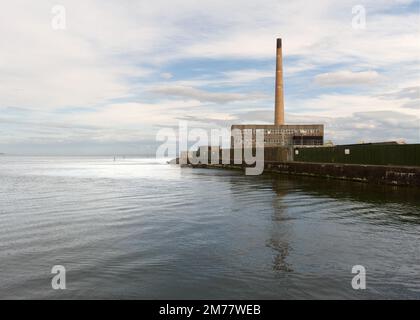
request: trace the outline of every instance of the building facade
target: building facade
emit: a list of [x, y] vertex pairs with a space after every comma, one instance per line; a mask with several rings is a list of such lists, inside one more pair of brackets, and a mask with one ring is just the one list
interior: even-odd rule
[[281, 147], [302, 146], [321, 146], [324, 142], [324, 125], [320, 124], [307, 124], [303, 125], [232, 125], [231, 130], [232, 134], [231, 141], [231, 148], [240, 148], [242, 142], [244, 147], [256, 147], [256, 140], [257, 130], [263, 130], [264, 138], [264, 147], [276, 147], [283, 146]]

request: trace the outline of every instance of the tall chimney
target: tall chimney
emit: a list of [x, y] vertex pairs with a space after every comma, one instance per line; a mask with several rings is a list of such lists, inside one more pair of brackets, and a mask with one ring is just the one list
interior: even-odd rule
[[275, 122], [274, 120], [275, 125], [284, 125], [284, 107], [283, 84], [283, 79], [282, 56], [282, 41], [279, 37], [277, 40], [276, 69], [276, 76], [275, 99]]

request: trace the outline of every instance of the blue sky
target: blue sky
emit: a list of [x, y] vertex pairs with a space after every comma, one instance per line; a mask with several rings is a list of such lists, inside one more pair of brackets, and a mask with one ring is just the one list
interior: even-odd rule
[[[407, 0], [348, 1], [227, 1], [135, 1], [63, 0], [59, 2], [46, 0], [34, 1], [16, 1], [1, 2], [0, 20], [0, 152], [24, 154], [76, 154], [153, 153], [156, 146], [155, 135], [160, 128], [177, 126], [179, 120], [189, 119], [191, 126], [204, 128], [229, 126], [234, 123], [271, 123], [273, 119], [275, 52], [275, 38], [283, 38], [286, 123], [325, 123], [327, 139], [337, 143], [348, 143], [402, 139], [411, 143], [420, 143], [420, 2]], [[55, 15], [50, 11], [57, 3], [66, 9], [66, 29], [56, 30], [50, 26]], [[365, 28], [354, 28], [355, 13], [351, 9], [361, 4], [366, 12]]]

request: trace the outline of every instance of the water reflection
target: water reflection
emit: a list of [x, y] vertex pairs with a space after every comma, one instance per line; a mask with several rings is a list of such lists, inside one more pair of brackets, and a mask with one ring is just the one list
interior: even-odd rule
[[273, 262], [273, 270], [277, 271], [288, 272], [292, 272], [293, 270], [291, 266], [287, 261], [287, 259], [289, 252], [289, 246], [287, 242], [288, 241], [283, 239], [277, 238], [274, 236], [268, 240], [267, 245], [270, 248], [276, 252], [274, 255]]
[[[280, 176], [248, 177], [239, 172], [221, 170], [185, 169], [139, 159], [112, 162], [104, 159], [40, 159], [4, 159], [0, 166], [0, 261], [0, 298], [109, 298], [224, 299], [351, 298], [420, 298], [420, 265], [418, 249], [420, 234], [418, 191], [406, 188], [381, 187], [335, 180]], [[49, 287], [51, 264], [61, 264], [69, 267], [69, 289], [59, 295]], [[368, 270], [368, 290], [356, 293], [351, 287], [351, 267], [357, 264], [363, 264]]]
[[[409, 291], [419, 298], [420, 275], [420, 199], [418, 190], [414, 188], [380, 186], [336, 180], [327, 180], [315, 178], [279, 176], [274, 175], [266, 178], [270, 180], [277, 197], [273, 204], [273, 230], [283, 230], [282, 223], [287, 225], [289, 231], [287, 241], [281, 241], [287, 238], [274, 233], [268, 241], [275, 252], [278, 252], [275, 268], [281, 270], [285, 264], [299, 266], [296, 272], [307, 263], [311, 263], [313, 269], [318, 269], [320, 273], [337, 273], [338, 278], [343, 277], [345, 270], [360, 262], [368, 268], [371, 283], [375, 288], [371, 288], [370, 297], [410, 297]], [[395, 294], [384, 291], [395, 288]], [[311, 256], [311, 262], [305, 256]]]
[[[359, 217], [369, 223], [399, 224], [403, 223], [416, 224], [420, 224], [420, 191], [416, 188], [375, 185], [363, 183], [329, 179], [323, 179], [308, 177], [290, 177], [279, 175], [272, 175], [271, 178], [273, 189], [280, 199], [288, 194], [292, 188], [296, 192], [321, 199], [326, 203], [331, 200], [338, 201], [343, 208], [342, 213], [344, 216], [348, 214]], [[380, 210], [385, 207], [386, 209]]]
[[288, 254], [289, 256], [290, 245], [288, 239], [288, 234], [290, 231], [285, 223], [289, 218], [282, 202], [283, 198], [287, 196], [287, 191], [284, 189], [291, 185], [287, 181], [283, 181], [283, 185], [276, 189], [272, 188], [276, 191], [277, 198], [276, 196], [273, 200], [273, 212], [272, 217], [273, 223], [273, 227], [271, 231], [271, 238], [267, 242], [267, 246], [274, 251], [273, 264], [273, 270], [277, 271], [286, 272], [292, 272], [293, 270], [291, 265], [287, 262]]

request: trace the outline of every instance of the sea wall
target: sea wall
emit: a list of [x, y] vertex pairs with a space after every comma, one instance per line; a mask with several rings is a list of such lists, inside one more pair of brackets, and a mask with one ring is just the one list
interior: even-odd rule
[[[369, 165], [339, 164], [323, 163], [287, 162], [282, 163], [266, 163], [264, 173], [275, 173], [293, 175], [301, 175], [327, 178], [348, 180], [376, 184], [381, 184], [401, 186], [405, 186], [420, 187], [420, 167], [383, 166]], [[200, 164], [198, 165], [190, 165], [191, 167], [208, 168], [237, 169], [241, 170], [244, 169], [244, 165], [222, 165], [224, 164], [212, 165]]]
[[[348, 180], [377, 184], [420, 187], [420, 144], [400, 145], [392, 143], [346, 145], [331, 147], [294, 147], [265, 147], [264, 152], [264, 171], [269, 172], [294, 175], [303, 175]], [[191, 166], [193, 167], [236, 169], [243, 169], [245, 164], [240, 165], [244, 155], [244, 149], [214, 149], [206, 147], [200, 149], [196, 154], [201, 156], [201, 163], [214, 163], [210, 165], [202, 164]], [[230, 155], [230, 164], [221, 161], [223, 153]], [[219, 155], [219, 159], [213, 160], [214, 155]], [[257, 150], [253, 148], [251, 153], [255, 154]]]
[[339, 164], [292, 162], [273, 165], [268, 164], [266, 171], [293, 174], [314, 176], [350, 180], [378, 184], [413, 186], [420, 187], [420, 167], [381, 166], [372, 165]]

